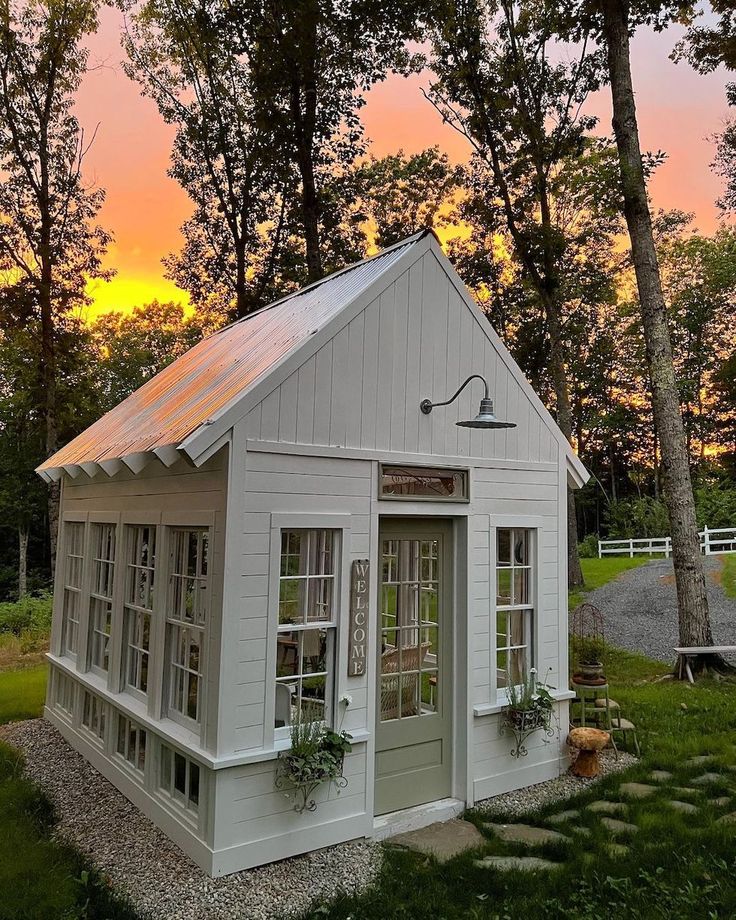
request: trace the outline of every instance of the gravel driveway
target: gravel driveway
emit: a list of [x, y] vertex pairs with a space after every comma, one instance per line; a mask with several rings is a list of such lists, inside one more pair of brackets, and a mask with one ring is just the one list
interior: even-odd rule
[[[647, 655], [662, 662], [673, 663], [675, 658], [673, 647], [679, 644], [676, 593], [672, 560], [660, 559], [631, 570], [589, 594], [586, 599], [600, 609], [604, 618], [604, 636], [610, 644]], [[716, 556], [705, 557], [705, 564], [712, 630], [715, 644], [736, 645], [736, 600], [727, 598], [720, 584], [721, 560]]]

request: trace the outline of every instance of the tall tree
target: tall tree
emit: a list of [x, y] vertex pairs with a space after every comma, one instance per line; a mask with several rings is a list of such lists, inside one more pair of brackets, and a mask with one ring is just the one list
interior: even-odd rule
[[106, 412], [123, 400], [166, 366], [192, 347], [206, 334], [214, 330], [214, 323], [204, 323], [199, 313], [187, 318], [180, 304], [154, 301], [136, 308], [129, 314], [116, 311], [99, 315], [89, 329], [94, 349], [98, 356], [94, 369], [100, 412]]
[[368, 222], [377, 248], [388, 247], [425, 228], [438, 228], [451, 210], [461, 182], [461, 170], [451, 165], [448, 157], [436, 146], [408, 156], [402, 151], [380, 158], [372, 157], [359, 165], [355, 171], [358, 200], [357, 206], [360, 217]]
[[[553, 381], [558, 424], [568, 440], [572, 440], [573, 426], [563, 329], [560, 263], [566, 240], [553, 218], [554, 176], [562, 161], [582, 151], [584, 134], [596, 123], [593, 118], [580, 116], [580, 109], [589, 92], [598, 86], [598, 60], [583, 39], [575, 57], [568, 61], [556, 55], [549, 20], [541, 13], [544, 5], [516, 3], [511, 0], [440, 0], [431, 29], [433, 70], [438, 75], [427, 96], [445, 119], [471, 142], [476, 162], [483, 165], [487, 176], [489, 209], [496, 212], [496, 223], [503, 221], [520, 264], [542, 305], [549, 342], [548, 358]], [[570, 586], [583, 584], [577, 548], [578, 539], [574, 491], [568, 490], [568, 569]]]
[[604, 49], [613, 108], [613, 129], [619, 156], [621, 192], [637, 285], [651, 389], [654, 420], [661, 451], [665, 497], [670, 521], [678, 602], [680, 643], [685, 646], [707, 646], [713, 643], [702, 557], [700, 551], [688, 454], [675, 372], [671, 339], [648, 198], [645, 170], [640, 144], [631, 66], [630, 40], [637, 26], [645, 23], [662, 29], [671, 18], [692, 14], [692, 3], [615, 0], [583, 0], [582, 4], [572, 3], [565, 10], [572, 25], [569, 34], [596, 33]]
[[424, 4], [412, 0], [302, 0], [242, 0], [229, 6], [240, 33], [240, 48], [253, 50], [253, 67], [261, 122], [271, 134], [272, 145], [289, 157], [299, 173], [299, 206], [308, 281], [321, 279], [326, 269], [323, 259], [325, 220], [329, 215], [324, 189], [332, 174], [350, 165], [364, 149], [359, 111], [364, 103], [364, 93], [393, 67], [410, 66], [405, 47], [407, 40], [421, 36], [418, 20]]
[[[110, 237], [95, 221], [105, 194], [84, 184], [81, 166], [89, 143], [72, 110], [74, 97], [86, 69], [87, 55], [82, 42], [97, 26], [96, 4], [87, 0], [30, 0], [15, 2], [0, 0], [0, 176], [0, 267], [9, 282], [24, 284], [25, 295], [18, 322], [28, 324], [37, 319], [40, 342], [39, 376], [44, 424], [44, 453], [53, 454], [59, 443], [58, 322], [74, 308], [86, 302], [85, 285], [89, 278], [108, 278], [100, 263]], [[55, 554], [58, 513], [58, 486], [52, 486], [49, 495], [49, 523], [52, 564]]]
[[212, 0], [147, 0], [135, 8], [123, 40], [128, 55], [127, 72], [156, 103], [164, 120], [177, 126], [169, 174], [180, 183], [194, 203], [195, 211], [182, 227], [185, 243], [183, 251], [164, 260], [171, 278], [191, 293], [193, 303], [200, 309], [219, 309], [226, 317], [239, 318], [261, 305], [264, 295], [272, 290], [285, 234], [285, 219], [296, 184], [296, 173], [275, 147], [268, 127], [256, 118], [252, 47], [243, 47], [236, 53], [236, 38], [225, 6]]

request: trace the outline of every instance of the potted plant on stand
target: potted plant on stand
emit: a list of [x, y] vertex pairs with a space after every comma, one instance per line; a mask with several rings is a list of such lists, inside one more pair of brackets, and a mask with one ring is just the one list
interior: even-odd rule
[[602, 638], [597, 636], [582, 636], [573, 638], [573, 655], [576, 667], [572, 680], [576, 683], [592, 686], [605, 684], [604, 667], [605, 644]]
[[283, 791], [287, 797], [294, 797], [294, 810], [298, 813], [316, 810], [316, 802], [311, 796], [323, 782], [333, 782], [340, 790], [348, 785], [348, 780], [343, 774], [344, 757], [351, 749], [352, 736], [345, 731], [337, 732], [326, 727], [323, 722], [301, 718], [292, 723], [290, 732], [291, 740], [290, 750], [279, 752], [275, 783], [276, 788]]
[[516, 758], [527, 755], [528, 751], [525, 745], [526, 740], [534, 731], [543, 730], [549, 737], [555, 733], [551, 726], [554, 700], [547, 685], [547, 679], [541, 684], [537, 679], [537, 671], [532, 667], [527, 675], [523, 676], [520, 683], [515, 684], [510, 681], [507, 691], [508, 705], [503, 709], [502, 729], [512, 733], [516, 743], [510, 754]]

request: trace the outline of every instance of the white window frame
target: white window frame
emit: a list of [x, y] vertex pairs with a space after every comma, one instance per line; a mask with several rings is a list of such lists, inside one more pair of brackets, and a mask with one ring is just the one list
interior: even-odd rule
[[[498, 653], [506, 647], [498, 645], [497, 622], [497, 613], [521, 611], [530, 622], [525, 628], [526, 634], [524, 646], [528, 647], [528, 668], [536, 667], [538, 658], [540, 625], [539, 618], [540, 579], [541, 575], [540, 556], [542, 521], [539, 517], [513, 516], [491, 516], [490, 558], [491, 574], [491, 621], [489, 625], [491, 636], [491, 659], [489, 663], [491, 675], [492, 700], [494, 693], [497, 704], [504, 705], [508, 700], [508, 688], [498, 685]], [[522, 604], [498, 605], [498, 568], [509, 568], [513, 570], [513, 566], [499, 567], [497, 562], [498, 552], [498, 530], [525, 530], [528, 534], [529, 546], [528, 583], [529, 601]]]
[[[89, 525], [90, 564], [88, 635], [88, 652], [89, 666], [91, 671], [107, 679], [112, 664], [113, 656], [112, 643], [117, 574], [119, 557], [120, 529], [117, 521], [96, 521], [90, 520]], [[106, 528], [112, 529], [112, 558], [104, 559], [98, 551], [97, 535]], [[109, 605], [109, 633], [103, 629], [99, 629], [94, 606], [106, 603]], [[108, 595], [98, 591], [99, 583], [97, 576], [101, 566], [109, 566], [111, 571]], [[106, 637], [107, 667], [100, 665], [94, 656], [97, 637]]]
[[[63, 520], [63, 542], [60, 608], [60, 653], [74, 661], [77, 660], [82, 639], [82, 610], [83, 612], [88, 527], [86, 519], [69, 518]], [[81, 553], [71, 553], [70, 528], [81, 528]], [[70, 559], [79, 561], [79, 585], [71, 585], [69, 577]], [[66, 601], [69, 595], [76, 599], [76, 619], [70, 616]], [[71, 649], [68, 639], [70, 622], [75, 625], [75, 647]]]
[[[167, 526], [167, 543], [169, 550], [169, 561], [166, 592], [163, 691], [163, 715], [199, 734], [205, 714], [208, 644], [208, 632], [211, 615], [213, 544], [212, 528], [204, 525], [178, 526]], [[197, 570], [192, 579], [204, 584], [205, 596], [204, 620], [200, 624], [182, 617], [172, 615], [175, 579], [187, 582], [191, 578], [185, 573], [174, 571], [177, 546], [177, 534], [184, 534], [196, 533], [202, 535], [198, 539], [198, 555]], [[197, 679], [197, 715], [194, 719], [178, 709], [171, 700], [175, 685], [176, 670], [182, 672], [187, 680], [194, 674]], [[199, 639], [199, 670], [195, 673], [189, 667], [174, 660], [175, 638], [185, 631], [197, 632]], [[206, 572], [202, 573], [202, 537], [207, 539]], [[187, 596], [182, 590], [182, 600]]]
[[[146, 772], [151, 755], [152, 735], [150, 731], [134, 719], [118, 710], [116, 720], [112, 742], [112, 752], [117, 759], [143, 783], [145, 780]], [[134, 733], [133, 752], [133, 760], [130, 759], [131, 747], [131, 733]], [[124, 727], [124, 738], [123, 751], [120, 750], [121, 731]], [[138, 766], [141, 750], [143, 750], [144, 763], [142, 768]]]
[[286, 745], [290, 738], [290, 726], [275, 727], [276, 668], [278, 633], [295, 631], [296, 624], [279, 625], [279, 610], [281, 575], [281, 532], [293, 530], [334, 530], [332, 616], [329, 621], [311, 621], [298, 626], [301, 630], [326, 628], [332, 633], [327, 652], [327, 669], [326, 706], [329, 710], [328, 725], [334, 722], [342, 675], [341, 660], [342, 619], [347, 616], [349, 581], [347, 570], [349, 564], [351, 531], [349, 514], [304, 514], [272, 513], [271, 518], [268, 651], [265, 717], [266, 743], [272, 731], [273, 743], [278, 747]]
[[[110, 715], [108, 704], [100, 697], [89, 689], [82, 687], [79, 721], [80, 728], [97, 744], [105, 748], [106, 744]], [[85, 721], [89, 712], [89, 722]], [[89, 701], [89, 710], [86, 709]]]
[[[161, 573], [160, 569], [161, 529], [154, 523], [144, 523], [124, 522], [123, 527], [123, 553], [121, 557], [121, 571], [120, 576], [123, 581], [122, 604], [121, 667], [121, 682], [123, 691], [147, 704], [152, 687], [155, 646], [154, 641], [157, 607], [155, 600], [155, 591], [160, 589]], [[152, 576], [149, 601], [151, 606], [147, 609], [128, 600], [130, 569], [139, 570], [148, 570]], [[143, 529], [149, 529], [154, 534], [154, 550], [151, 564], [142, 566], [137, 556], [134, 562], [130, 562], [135, 543], [136, 532]], [[129, 682], [129, 664], [130, 652], [134, 647], [141, 658], [143, 653], [147, 655], [147, 675], [146, 692]], [[149, 616], [148, 649], [133, 645], [130, 641], [130, 634], [132, 623], [139, 616]], [[137, 673], [141, 670], [139, 661]]]
[[[207, 773], [205, 767], [175, 746], [163, 741], [157, 741], [157, 754], [153, 779], [156, 791], [172, 806], [179, 815], [199, 826], [206, 806], [206, 793]], [[185, 763], [185, 789], [183, 793], [176, 789], [176, 757], [182, 758]], [[197, 770], [197, 802], [193, 803], [191, 797], [192, 767]], [[168, 776], [163, 775], [168, 761]]]
[[[53, 707], [54, 711], [69, 722], [73, 722], [75, 717], [77, 689], [77, 682], [68, 674], [59, 668], [55, 668], [53, 674]], [[68, 710], [62, 703], [62, 687], [65, 687], [70, 698], [67, 702], [70, 704]]]

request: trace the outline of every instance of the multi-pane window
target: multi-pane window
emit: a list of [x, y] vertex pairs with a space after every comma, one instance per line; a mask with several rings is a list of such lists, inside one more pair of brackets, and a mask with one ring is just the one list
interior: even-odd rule
[[441, 659], [439, 618], [440, 600], [440, 544], [438, 540], [402, 539], [382, 540], [381, 599], [380, 720], [384, 721], [436, 714], [438, 710]]
[[91, 535], [92, 559], [92, 567], [90, 593], [90, 617], [89, 621], [90, 643], [90, 666], [95, 670], [106, 673], [109, 667], [109, 661], [113, 595], [113, 587], [116, 534], [115, 524], [92, 524]]
[[160, 766], [159, 787], [187, 810], [196, 813], [199, 807], [200, 779], [200, 769], [198, 765], [182, 754], [162, 744], [160, 751]]
[[101, 699], [88, 691], [84, 691], [83, 696], [83, 701], [81, 723], [84, 728], [100, 740], [104, 742], [106, 721], [106, 706]]
[[503, 688], [520, 684], [532, 666], [534, 609], [532, 585], [532, 531], [520, 528], [499, 528], [496, 532], [497, 557], [496, 564], [496, 654], [497, 686]]
[[124, 680], [126, 688], [140, 695], [146, 696], [148, 688], [149, 662], [152, 628], [156, 528], [149, 525], [127, 527], [127, 557], [125, 577], [124, 612], [124, 652], [123, 656]]
[[281, 531], [281, 541], [275, 713], [276, 728], [287, 726], [298, 720], [330, 722], [331, 716], [332, 682], [336, 626], [335, 609], [335, 530], [290, 529]]
[[55, 707], [70, 716], [72, 716], [74, 708], [74, 698], [75, 684], [73, 680], [67, 675], [57, 671], [55, 677]]
[[206, 529], [175, 529], [171, 534], [172, 544], [169, 593], [167, 605], [166, 628], [166, 642], [168, 666], [168, 695], [167, 712], [171, 716], [199, 722], [201, 716], [205, 629], [207, 617], [209, 590], [208, 574], [209, 560], [209, 535]]
[[117, 727], [116, 752], [135, 769], [143, 773], [145, 766], [147, 735], [145, 730], [131, 720], [119, 713]]
[[84, 557], [85, 524], [81, 522], [66, 522], [64, 533], [65, 538], [64, 581], [62, 604], [62, 631], [61, 644], [62, 652], [73, 656], [77, 654], [79, 641], [79, 626], [82, 598], [82, 580]]

